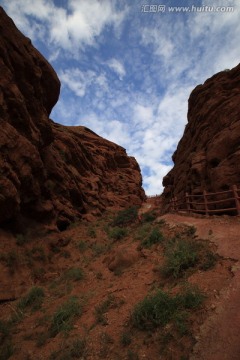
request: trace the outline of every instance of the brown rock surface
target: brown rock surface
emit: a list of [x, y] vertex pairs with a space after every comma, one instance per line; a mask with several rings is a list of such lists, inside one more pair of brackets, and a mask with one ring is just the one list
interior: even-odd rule
[[0, 224], [19, 222], [23, 223], [23, 219], [31, 218], [38, 221], [43, 221], [47, 219], [49, 223], [57, 223], [59, 229], [64, 229], [68, 223], [78, 217], [90, 215], [98, 215], [107, 208], [140, 204], [145, 196], [139, 166], [134, 158], [127, 156], [125, 149], [100, 137], [90, 130], [84, 127], [67, 127], [54, 123], [49, 119], [49, 115], [59, 96], [60, 84], [58, 77], [50, 65], [32, 45], [30, 40], [20, 33], [6, 13], [0, 8], [0, 125], [1, 129], [0, 146]]
[[178, 145], [177, 149], [173, 155], [174, 167], [165, 177], [163, 181], [165, 200], [173, 196], [180, 196], [187, 192], [194, 194], [202, 193], [204, 189], [210, 192], [215, 192], [229, 189], [232, 184], [240, 185], [240, 120], [239, 116], [240, 100], [240, 64], [234, 68], [218, 73], [194, 89], [189, 98], [188, 123], [185, 129], [183, 136]]

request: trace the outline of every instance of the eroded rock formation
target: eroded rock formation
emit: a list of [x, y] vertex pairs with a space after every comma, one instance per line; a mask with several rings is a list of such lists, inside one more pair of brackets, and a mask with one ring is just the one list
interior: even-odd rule
[[100, 137], [90, 130], [84, 127], [66, 127], [55, 123], [49, 119], [50, 112], [58, 99], [60, 91], [60, 82], [54, 70], [38, 51], [32, 46], [31, 41], [20, 32], [1, 7], [0, 9], [0, 127], [1, 131], [0, 142], [0, 225], [19, 223], [24, 223], [24, 219], [32, 219], [57, 224], [59, 229], [64, 229], [73, 219], [88, 215], [99, 215], [103, 211], [111, 207], [127, 206], [140, 204], [145, 196], [139, 166], [134, 158], [127, 156], [125, 149]]
[[191, 194], [198, 194], [202, 193], [204, 189], [210, 192], [215, 192], [229, 189], [232, 184], [240, 185], [240, 73], [240, 64], [234, 68], [218, 73], [209, 79], [202, 85], [197, 86], [191, 94], [189, 99], [188, 122], [182, 138], [178, 144], [177, 149], [173, 155], [174, 167], [163, 179], [164, 192], [163, 197], [166, 203], [171, 196], [182, 196], [187, 192]]

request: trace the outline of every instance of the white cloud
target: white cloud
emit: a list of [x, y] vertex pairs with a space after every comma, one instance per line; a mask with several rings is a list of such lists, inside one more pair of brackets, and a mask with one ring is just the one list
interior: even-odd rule
[[[237, 65], [240, 58], [240, 43], [239, 0], [225, 0], [224, 6], [230, 5], [235, 7], [234, 13], [147, 14], [141, 14], [141, 8], [136, 0], [130, 2], [113, 0], [65, 0], [65, 8], [54, 5], [53, 0], [2, 0], [8, 13], [24, 33], [35, 40], [41, 40], [47, 47], [50, 61], [54, 61], [59, 70], [59, 74], [62, 84], [62, 97], [53, 113], [56, 121], [66, 124], [87, 126], [100, 135], [125, 147], [129, 155], [134, 156], [141, 166], [145, 189], [148, 194], [160, 193], [162, 188], [162, 177], [171, 169], [171, 157], [183, 132], [187, 119], [188, 97], [195, 86], [203, 82], [217, 71]], [[119, 78], [112, 76], [106, 66], [116, 73]], [[220, 0], [216, 0], [214, 5], [221, 4]]]
[[126, 72], [123, 64], [118, 60], [114, 58], [110, 59], [107, 63], [107, 64], [110, 68], [116, 72], [120, 79], [121, 81], [123, 78], [126, 74]]
[[[115, 1], [107, 0], [90, 0], [68, 0], [68, 9], [54, 5], [53, 0], [21, 0], [15, 1], [3, 0], [4, 7], [10, 16], [13, 17], [17, 25], [23, 32], [28, 34], [33, 39], [43, 39], [43, 34], [45, 35], [47, 27], [48, 35], [45, 39], [51, 44], [68, 51], [78, 57], [78, 51], [82, 49], [86, 45], [97, 45], [96, 39], [97, 39], [106, 26], [112, 26], [118, 32], [127, 12], [127, 7], [120, 11], [117, 10]], [[28, 17], [43, 21], [41, 29], [34, 29], [34, 20]]]

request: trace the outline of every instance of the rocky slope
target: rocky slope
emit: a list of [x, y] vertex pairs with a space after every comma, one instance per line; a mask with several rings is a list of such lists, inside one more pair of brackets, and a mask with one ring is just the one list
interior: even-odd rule
[[218, 73], [209, 79], [203, 84], [196, 87], [191, 94], [189, 99], [188, 122], [182, 138], [178, 144], [177, 149], [173, 155], [174, 167], [165, 177], [163, 181], [164, 191], [164, 198], [166, 202], [171, 196], [181, 196], [186, 192], [193, 194], [198, 194], [205, 190], [212, 192], [220, 191], [229, 189], [232, 184], [240, 185], [240, 120], [239, 115], [240, 105], [240, 64], [234, 68]]
[[145, 196], [139, 166], [134, 158], [127, 156], [125, 149], [100, 137], [85, 127], [66, 127], [56, 124], [49, 119], [50, 112], [58, 99], [60, 91], [60, 82], [55, 72], [50, 65], [32, 45], [30, 40], [23, 35], [15, 26], [13, 22], [6, 14], [0, 7], [0, 125], [1, 131], [0, 148], [0, 225], [9, 226], [20, 224], [25, 227], [31, 217], [35, 221], [46, 221], [50, 224], [56, 224], [61, 231], [74, 219], [84, 216], [98, 215], [107, 208], [140, 204]]

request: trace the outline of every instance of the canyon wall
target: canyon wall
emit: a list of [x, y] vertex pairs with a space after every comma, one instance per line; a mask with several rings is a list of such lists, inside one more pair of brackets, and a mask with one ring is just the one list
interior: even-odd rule
[[166, 205], [170, 198], [174, 196], [183, 197], [186, 191], [191, 194], [200, 194], [205, 190], [209, 192], [214, 192], [228, 190], [232, 185], [236, 185], [240, 186], [240, 64], [233, 69], [220, 72], [210, 78], [203, 84], [196, 87], [192, 92], [189, 98], [188, 111], [188, 121], [183, 135], [172, 158], [174, 163], [172, 170], [164, 177], [163, 182], [164, 189], [163, 198]]
[[64, 230], [71, 222], [79, 218], [97, 216], [107, 209], [141, 204], [145, 197], [140, 169], [135, 159], [127, 155], [124, 148], [104, 139], [85, 127], [67, 127], [55, 123], [48, 118], [59, 97], [60, 91], [60, 82], [53, 68], [33, 46], [30, 39], [26, 38], [16, 27], [13, 22], [0, 7], [0, 127], [1, 131], [0, 142], [0, 225], [9, 228], [16, 226], [27, 226], [31, 221], [55, 224], [60, 230]]

